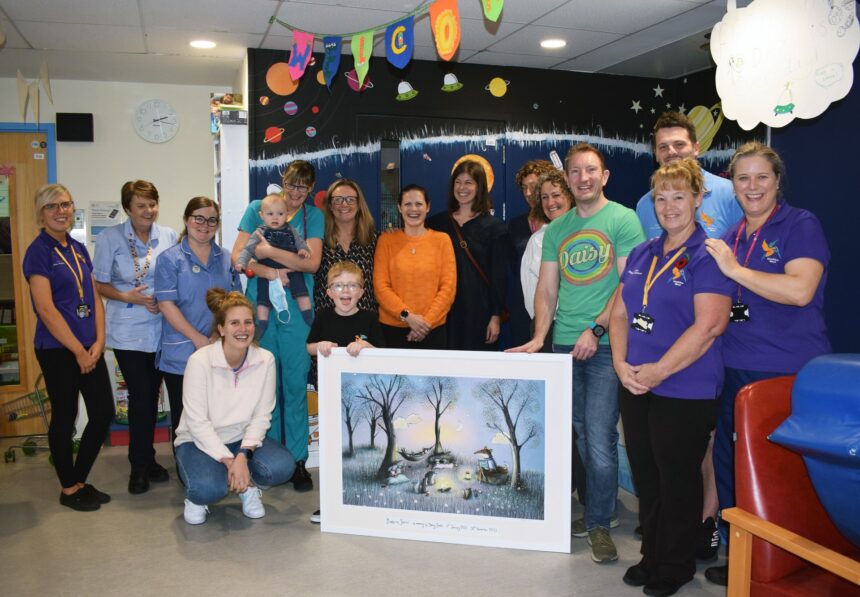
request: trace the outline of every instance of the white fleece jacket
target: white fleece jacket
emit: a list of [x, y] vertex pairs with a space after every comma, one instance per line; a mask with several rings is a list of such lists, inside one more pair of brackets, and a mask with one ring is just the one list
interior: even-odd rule
[[260, 446], [270, 426], [272, 413], [275, 405], [276, 375], [275, 359], [269, 351], [252, 345], [241, 368], [236, 372], [227, 364], [222, 345], [220, 341], [197, 350], [188, 360], [183, 381], [183, 411], [176, 433], [175, 446], [191, 441], [202, 451], [217, 461], [234, 456], [225, 444], [242, 440], [242, 447], [254, 448]]

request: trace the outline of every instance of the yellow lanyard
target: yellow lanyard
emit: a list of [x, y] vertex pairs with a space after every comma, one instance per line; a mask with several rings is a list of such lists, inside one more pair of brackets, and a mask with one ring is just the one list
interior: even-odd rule
[[70, 263], [63, 255], [56, 246], [54, 250], [63, 262], [64, 262], [71, 272], [75, 280], [77, 287], [79, 296], [82, 304], [84, 303], [83, 274], [77, 254], [73, 246], [70, 243], [70, 248], [76, 263], [78, 273], [76, 274]]
[[643, 303], [642, 312], [645, 312], [648, 302], [648, 296], [651, 288], [656, 281], [675, 261], [686, 249], [686, 246], [683, 246], [668, 260], [658, 272], [654, 276], [654, 271], [658, 258], [655, 254], [653, 258], [643, 290]]

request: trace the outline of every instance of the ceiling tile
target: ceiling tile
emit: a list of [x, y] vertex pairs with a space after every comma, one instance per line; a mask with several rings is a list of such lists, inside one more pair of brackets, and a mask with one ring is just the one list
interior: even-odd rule
[[18, 21], [17, 24], [22, 34], [34, 48], [70, 51], [139, 53], [145, 52], [143, 37], [139, 28], [108, 25], [88, 25], [22, 21]]
[[[507, 0], [498, 21], [510, 24], [528, 24], [539, 18], [568, 3], [570, 0]], [[480, 1], [469, 0], [464, 2], [459, 2], [459, 6], [461, 18], [483, 19], [483, 11]]]
[[628, 0], [573, 0], [534, 22], [539, 25], [575, 28], [622, 34], [628, 34], [642, 29], [686, 11], [695, 9], [697, 6], [683, 0], [651, 0], [632, 3]]
[[[581, 30], [536, 26], [527, 26], [491, 46], [490, 51], [512, 54], [524, 54], [549, 57], [556, 63], [610, 43], [622, 37], [618, 34]], [[568, 42], [564, 48], [553, 50], [547, 50], [540, 47], [539, 43], [542, 39], [559, 37]]]
[[[178, 31], [169, 29], [151, 28], [147, 34], [147, 48], [149, 52], [163, 54], [185, 55], [191, 57], [224, 57], [241, 59], [245, 54], [247, 47], [257, 47], [262, 39], [262, 34], [220, 33], [197, 31]], [[196, 49], [189, 46], [189, 42], [204, 36], [217, 44], [215, 48], [209, 49]]]
[[141, 10], [146, 28], [170, 28], [178, 30], [190, 30], [200, 32], [230, 31], [236, 33], [252, 33], [263, 34], [269, 26], [269, 18], [276, 13], [279, 3], [273, 0], [243, 0], [239, 3], [235, 0], [141, 0]]
[[533, 68], [547, 68], [559, 62], [557, 57], [517, 54], [511, 54], [499, 52], [479, 52], [467, 59], [462, 61], [471, 64], [480, 64], [500, 66], [528, 67]]
[[0, 18], [0, 29], [5, 34], [6, 38], [5, 44], [0, 49], [5, 50], [16, 48], [27, 48], [31, 47], [27, 43], [18, 33], [14, 27], [13, 29], [11, 22], [4, 18]]
[[56, 0], [9, 0], [2, 2], [2, 8], [13, 21], [41, 21], [65, 23], [115, 25], [128, 26], [139, 26], [140, 22], [138, 9], [136, 0], [90, 0], [82, 1], [68, 0], [60, 2]]

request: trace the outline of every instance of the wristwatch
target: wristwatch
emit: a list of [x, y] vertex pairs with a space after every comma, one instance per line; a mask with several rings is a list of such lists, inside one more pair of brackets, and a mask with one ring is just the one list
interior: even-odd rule
[[248, 461], [252, 460], [253, 456], [253, 450], [251, 450], [247, 448], [240, 448], [237, 453], [238, 454], [244, 454], [246, 458]]
[[595, 337], [600, 338], [606, 333], [606, 328], [598, 323], [594, 322], [591, 327], [591, 330]]
[[409, 311], [405, 309], [401, 311], [400, 316], [401, 321], [405, 322], [410, 314]]

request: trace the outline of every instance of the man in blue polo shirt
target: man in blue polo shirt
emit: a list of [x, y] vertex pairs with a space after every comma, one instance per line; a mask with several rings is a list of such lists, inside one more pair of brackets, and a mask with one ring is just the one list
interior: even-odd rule
[[[696, 212], [696, 219], [709, 238], [721, 238], [727, 230], [743, 218], [743, 212], [735, 197], [731, 181], [702, 170], [706, 189], [700, 206]], [[660, 166], [681, 158], [697, 158], [700, 150], [694, 125], [687, 116], [679, 112], [663, 112], [654, 125], [654, 155]], [[712, 456], [712, 445], [709, 445], [702, 466], [704, 487], [703, 518], [697, 558], [707, 562], [715, 559], [719, 543], [719, 537], [715, 520], [718, 506]], [[650, 189], [639, 201], [636, 208], [637, 215], [649, 240], [660, 236], [663, 232], [656, 217]]]

